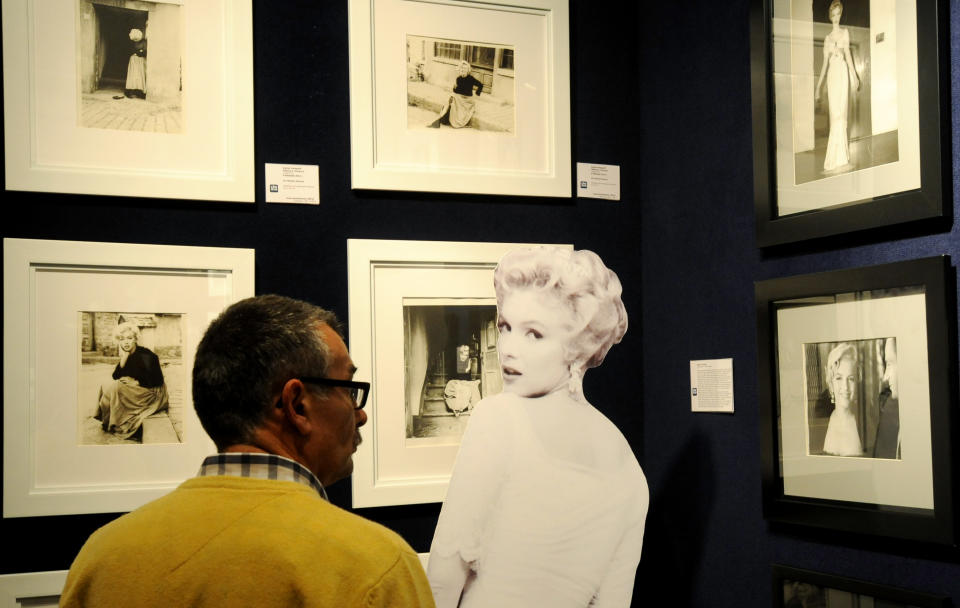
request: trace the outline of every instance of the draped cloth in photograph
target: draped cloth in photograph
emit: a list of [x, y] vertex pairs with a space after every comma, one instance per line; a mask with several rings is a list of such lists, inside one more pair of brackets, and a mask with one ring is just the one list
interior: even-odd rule
[[125, 88], [124, 89], [146, 91], [146, 77], [145, 58], [139, 55], [135, 52], [129, 57]]
[[99, 397], [99, 418], [103, 423], [104, 429], [121, 438], [128, 438], [136, 432], [147, 417], [168, 407], [169, 403], [169, 395], [165, 384], [155, 387], [142, 387], [127, 376], [101, 386]]
[[98, 412], [96, 418], [102, 422], [103, 429], [121, 438], [128, 438], [138, 430], [145, 418], [168, 407], [169, 397], [158, 356], [148, 348], [137, 345], [122, 365], [118, 363], [112, 374], [114, 381], [101, 385], [98, 401]]
[[460, 128], [467, 126], [474, 115], [476, 110], [476, 102], [473, 97], [459, 94], [453, 94], [450, 98], [451, 100], [449, 114], [449, 120], [451, 127]]

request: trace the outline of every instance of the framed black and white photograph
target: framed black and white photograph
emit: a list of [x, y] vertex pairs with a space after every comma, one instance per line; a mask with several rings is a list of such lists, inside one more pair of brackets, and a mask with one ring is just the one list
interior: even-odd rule
[[408, 34], [406, 47], [407, 73], [407, 125], [409, 129], [433, 128], [438, 129], [467, 129], [464, 133], [485, 132], [515, 135], [515, 105], [516, 93], [515, 51], [512, 45], [432, 38]]
[[5, 185], [8, 190], [246, 202], [254, 202], [252, 1], [248, 0], [58, 0], [11, 0], [2, 2], [4, 103]]
[[79, 320], [80, 368], [78, 374], [78, 444], [83, 445], [118, 445], [168, 443], [175, 444], [184, 442], [185, 372], [183, 365], [184, 335], [184, 319], [181, 313], [162, 313], [81, 311]]
[[764, 513], [770, 520], [935, 543], [955, 542], [953, 495], [952, 410], [954, 348], [951, 343], [950, 320], [956, 317], [948, 282], [949, 259], [938, 257], [868, 267], [765, 280], [756, 283], [759, 366], [758, 382], [763, 444]]
[[246, 249], [23, 239], [4, 239], [3, 517], [128, 512], [162, 495], [196, 473], [199, 461], [216, 450], [192, 408], [190, 372], [196, 347], [208, 324], [227, 306], [254, 293], [254, 251]]
[[368, 422], [361, 430], [363, 440], [353, 458], [352, 497], [354, 508], [443, 501], [463, 433], [479, 399], [501, 392], [503, 384], [497, 349], [497, 312], [492, 271], [504, 253], [527, 244], [348, 239], [349, 350], [358, 369], [356, 377], [373, 383], [366, 407]]
[[472, 411], [480, 399], [500, 392], [503, 385], [497, 353], [496, 304], [481, 301], [474, 303], [460, 299], [408, 298], [403, 301], [405, 411], [406, 446], [446, 444], [457, 444], [465, 429]]
[[183, 128], [182, 108], [184, 59], [183, 52], [183, 12], [180, 3], [146, 1], [105, 3], [100, 0], [80, 0], [77, 12], [77, 55], [80, 60], [77, 80], [81, 99], [78, 121], [80, 127], [181, 134]]
[[772, 569], [773, 593], [773, 608], [947, 608], [950, 604], [949, 597], [941, 594], [914, 591], [846, 577], [775, 564]]
[[804, 387], [805, 391], [807, 432], [807, 455], [900, 459], [899, 395], [897, 377], [896, 337], [884, 337], [844, 342], [824, 342], [803, 344]]
[[949, 215], [949, 188], [944, 188], [950, 139], [941, 133], [942, 111], [947, 106], [946, 2], [935, 0], [813, 0], [786, 3], [754, 0], [752, 11], [752, 54], [755, 203], [759, 246], [766, 246]]
[[453, 0], [441, 2], [419, 2], [408, 0], [352, 0], [348, 3], [350, 32], [351, 177], [353, 189], [397, 190], [563, 197], [571, 196], [569, 33], [568, 0]]

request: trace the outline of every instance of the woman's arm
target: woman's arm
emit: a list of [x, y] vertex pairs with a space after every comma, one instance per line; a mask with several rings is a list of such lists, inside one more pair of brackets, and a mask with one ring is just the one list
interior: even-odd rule
[[496, 502], [512, 456], [509, 414], [503, 402], [503, 396], [497, 395], [478, 404], [474, 409], [463, 437], [432, 543], [428, 571], [428, 577], [438, 608], [455, 608], [470, 574], [470, 565], [483, 552], [482, 541], [491, 505]]
[[471, 75], [471, 79], [473, 80], [473, 84], [476, 88], [476, 96], [480, 96], [484, 86], [482, 82]]
[[617, 608], [630, 605], [633, 592], [635, 575], [640, 558], [643, 541], [645, 522], [643, 517], [629, 529], [623, 537], [610, 564], [608, 571], [601, 584], [591, 608]]
[[825, 38], [824, 45], [824, 54], [823, 61], [819, 77], [815, 91], [815, 101], [819, 101], [821, 88], [828, 68], [829, 58], [829, 53], [827, 49], [827, 42]]
[[459, 553], [448, 555], [431, 554], [428, 565], [427, 575], [437, 608], [454, 608], [458, 605], [469, 571], [469, 566], [461, 558]]

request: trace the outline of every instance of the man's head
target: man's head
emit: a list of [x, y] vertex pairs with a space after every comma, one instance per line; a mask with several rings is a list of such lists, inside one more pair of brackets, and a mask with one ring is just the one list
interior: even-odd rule
[[366, 421], [365, 413], [355, 410], [347, 389], [317, 385], [301, 381], [301, 376], [350, 380], [355, 368], [340, 334], [340, 325], [333, 313], [308, 303], [276, 295], [263, 295], [241, 301], [227, 308], [208, 328], [197, 349], [193, 372], [193, 400], [200, 422], [220, 450], [237, 445], [250, 445], [288, 455], [309, 467], [325, 485], [349, 474], [352, 469], [351, 456], [359, 440], [357, 428]]

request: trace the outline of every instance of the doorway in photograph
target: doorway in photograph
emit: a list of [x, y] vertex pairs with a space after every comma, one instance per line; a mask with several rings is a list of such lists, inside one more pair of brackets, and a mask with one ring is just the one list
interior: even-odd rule
[[78, 0], [77, 18], [80, 100], [78, 122], [80, 127], [163, 133], [180, 133], [183, 129], [182, 106], [182, 16], [180, 2], [132, 0]]
[[407, 35], [406, 42], [407, 106], [408, 129], [435, 128], [441, 131], [452, 130], [466, 133], [482, 131], [509, 134], [516, 133], [515, 50], [509, 45]]
[[156, 313], [101, 311], [79, 311], [78, 431], [78, 444], [83, 445], [176, 444], [184, 442], [185, 373], [183, 362], [184, 336], [184, 315], [180, 313]]
[[407, 445], [458, 443], [473, 409], [481, 398], [500, 392], [503, 385], [497, 353], [496, 304], [464, 304], [451, 300], [416, 299], [403, 299], [405, 412], [406, 440]]
[[807, 454], [812, 455], [901, 459], [899, 401], [897, 369], [897, 341], [894, 336], [868, 339], [803, 344], [806, 400], [807, 438]]
[[794, 91], [795, 183], [801, 184], [841, 174], [899, 161], [896, 0], [844, 0], [840, 3], [829, 0], [790, 3], [793, 34], [808, 39], [812, 35], [813, 45], [794, 45]]

